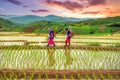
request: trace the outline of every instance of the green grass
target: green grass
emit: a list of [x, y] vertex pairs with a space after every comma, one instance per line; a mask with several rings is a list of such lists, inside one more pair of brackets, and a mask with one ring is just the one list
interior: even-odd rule
[[90, 32], [90, 27], [88, 26], [81, 27], [71, 26], [70, 29], [73, 30], [74, 33], [77, 34], [89, 34]]

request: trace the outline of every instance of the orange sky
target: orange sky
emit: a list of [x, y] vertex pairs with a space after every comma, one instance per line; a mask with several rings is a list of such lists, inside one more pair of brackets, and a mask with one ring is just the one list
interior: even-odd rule
[[22, 15], [37, 15], [42, 16], [51, 15], [55, 15], [67, 17], [75, 17], [80, 18], [93, 17], [91, 18], [98, 17], [107, 17], [116, 16], [120, 16], [120, 0], [0, 0], [0, 13], [3, 14]]

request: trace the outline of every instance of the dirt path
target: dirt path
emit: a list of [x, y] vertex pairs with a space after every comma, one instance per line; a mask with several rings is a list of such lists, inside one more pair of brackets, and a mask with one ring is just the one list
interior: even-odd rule
[[[77, 79], [81, 77], [84, 78], [84, 79], [89, 77], [90, 78], [94, 79], [96, 77], [98, 78], [96, 79], [109, 78], [112, 76], [112, 78], [116, 79], [114, 78], [120, 79], [120, 70], [58, 70], [60, 71], [56, 70], [35, 70], [31, 69], [23, 70], [7, 69], [0, 69], [0, 74], [2, 77], [2, 78], [6, 77], [10, 78], [10, 77], [11, 76], [12, 79], [13, 77], [14, 79], [17, 75], [17, 78], [26, 78], [24, 77], [29, 78], [31, 77], [35, 79], [40, 78], [44, 79], [48, 78], [50, 79], [54, 79], [58, 78], [61, 79], [65, 78], [70, 79], [72, 78]], [[12, 74], [12, 77], [11, 75], [11, 74]]]

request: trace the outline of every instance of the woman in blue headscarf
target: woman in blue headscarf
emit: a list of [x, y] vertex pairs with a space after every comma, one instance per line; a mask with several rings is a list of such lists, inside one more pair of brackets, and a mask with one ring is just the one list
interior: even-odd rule
[[64, 29], [66, 30], [67, 36], [66, 40], [65, 41], [65, 46], [67, 46], [67, 43], [70, 47], [70, 40], [72, 36], [71, 37], [71, 32], [68, 28]]
[[49, 28], [49, 36], [48, 45], [46, 46], [55, 46], [54, 37], [55, 37], [55, 33], [53, 29], [51, 28]]

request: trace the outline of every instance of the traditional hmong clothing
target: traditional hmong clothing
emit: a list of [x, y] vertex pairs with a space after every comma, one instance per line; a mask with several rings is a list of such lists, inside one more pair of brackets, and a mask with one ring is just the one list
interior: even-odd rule
[[66, 43], [70, 43], [71, 35], [71, 31], [69, 29], [67, 32], [67, 37], [65, 41]]
[[49, 34], [49, 38], [48, 45], [55, 45], [54, 38], [53, 33], [54, 35], [53, 30], [50, 30]]

